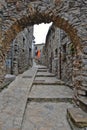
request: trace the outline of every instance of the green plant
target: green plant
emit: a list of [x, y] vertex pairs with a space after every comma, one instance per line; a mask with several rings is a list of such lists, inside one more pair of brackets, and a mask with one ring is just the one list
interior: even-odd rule
[[72, 42], [70, 45], [70, 52], [73, 56], [75, 53], [75, 48]]

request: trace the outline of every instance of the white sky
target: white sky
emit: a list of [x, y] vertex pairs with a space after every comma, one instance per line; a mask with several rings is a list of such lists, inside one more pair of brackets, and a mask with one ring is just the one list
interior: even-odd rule
[[34, 26], [34, 34], [35, 40], [35, 44], [45, 43], [45, 39], [49, 28], [49, 25], [50, 27], [52, 23], [48, 24], [47, 24], [41, 23], [43, 24], [35, 25]]

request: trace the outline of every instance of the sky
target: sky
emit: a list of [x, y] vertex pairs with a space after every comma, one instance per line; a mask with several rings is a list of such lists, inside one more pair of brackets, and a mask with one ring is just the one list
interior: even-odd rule
[[48, 24], [41, 23], [43, 24], [35, 25], [34, 26], [34, 34], [35, 40], [35, 44], [38, 44], [45, 43], [45, 40], [48, 30], [52, 23]]

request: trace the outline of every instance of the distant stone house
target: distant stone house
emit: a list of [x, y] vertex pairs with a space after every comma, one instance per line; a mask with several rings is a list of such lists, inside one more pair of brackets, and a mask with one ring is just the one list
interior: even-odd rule
[[39, 44], [35, 44], [34, 46], [35, 50], [34, 48], [35, 55], [35, 59], [39, 60], [42, 64], [43, 61], [42, 60], [42, 57], [45, 56], [41, 54], [43, 54], [42, 50], [43, 52], [43, 48], [45, 44], [43, 43]]
[[20, 32], [11, 44], [10, 48], [7, 54], [6, 61], [6, 73], [11, 74], [13, 74], [18, 75], [18, 74], [23, 72], [28, 68], [30, 67], [28, 66], [32, 66], [32, 47], [33, 31], [33, 27], [27, 27], [29, 28], [25, 28], [24, 31]]

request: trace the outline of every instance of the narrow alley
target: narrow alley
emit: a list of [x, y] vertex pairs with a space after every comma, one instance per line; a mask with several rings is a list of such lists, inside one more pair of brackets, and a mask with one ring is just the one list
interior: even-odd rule
[[3, 90], [0, 96], [0, 130], [11, 130], [15, 129], [16, 130], [20, 129], [25, 130], [70, 130], [69, 124], [68, 123], [66, 119], [66, 115], [67, 109], [68, 108], [72, 107], [72, 98], [73, 94], [71, 89], [64, 85], [64, 82], [61, 81], [56, 78], [54, 74], [49, 73], [46, 67], [42, 66], [36, 66], [38, 67], [34, 67], [29, 70], [18, 76], [17, 76], [16, 80], [11, 83], [7, 88]]
[[[44, 66], [39, 65], [37, 66], [35, 65], [30, 69], [26, 71], [22, 74], [18, 75], [16, 78], [7, 88], [3, 89], [0, 95], [0, 130], [71, 130], [71, 127], [75, 129], [72, 130], [86, 130], [86, 128], [76, 128], [71, 126], [73, 125], [69, 123], [70, 113], [73, 120], [75, 120], [77, 125], [81, 125], [81, 120], [84, 126], [85, 123], [87, 118], [87, 113], [83, 112], [81, 114], [81, 109], [79, 114], [79, 108], [75, 108], [74, 107], [74, 105], [72, 101], [73, 95], [73, 90], [67, 86], [65, 85], [63, 81], [57, 79], [54, 74], [48, 72], [48, 69]], [[73, 112], [73, 107], [74, 109], [74, 111]]]
[[51, 73], [47, 72], [47, 68], [40, 66], [39, 66], [33, 82], [31, 90], [28, 96], [28, 100], [26, 108], [24, 117], [22, 126], [22, 130], [57, 130], [70, 130], [70, 127], [66, 119], [66, 114], [67, 108], [72, 107], [72, 103], [71, 105], [72, 99], [72, 90], [64, 85], [64, 83], [56, 78], [54, 74], [49, 74]]
[[[30, 0], [0, 0], [0, 130], [87, 130], [87, 0]], [[38, 30], [35, 28], [40, 27]]]

